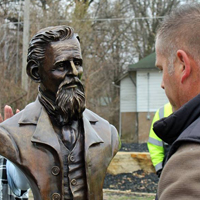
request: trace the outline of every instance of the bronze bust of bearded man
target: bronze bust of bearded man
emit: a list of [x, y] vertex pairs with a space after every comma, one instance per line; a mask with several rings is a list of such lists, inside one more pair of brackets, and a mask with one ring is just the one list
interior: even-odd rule
[[74, 33], [73, 29], [67, 26], [57, 26], [55, 27], [50, 27], [40, 30], [32, 39], [29, 46], [27, 62], [27, 74], [35, 81], [39, 83], [39, 93], [36, 101], [28, 105], [20, 112], [11, 118], [0, 124], [0, 154], [7, 158], [12, 162], [26, 175], [33, 193], [35, 200], [102, 200], [103, 196], [102, 192], [103, 184], [107, 168], [110, 162], [118, 150], [119, 144], [118, 134], [114, 126], [113, 126], [93, 112], [85, 108], [85, 98], [83, 85], [80, 80], [83, 71], [81, 50], [78, 36]]

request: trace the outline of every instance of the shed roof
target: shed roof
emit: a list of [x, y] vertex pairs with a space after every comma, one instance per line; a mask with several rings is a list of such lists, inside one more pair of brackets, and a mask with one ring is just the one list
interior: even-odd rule
[[134, 64], [129, 65], [128, 71], [134, 71], [148, 69], [156, 69], [155, 64], [156, 56], [155, 52], [145, 57], [138, 62]]
[[148, 70], [157, 70], [159, 69], [155, 67], [156, 56], [155, 52], [143, 58], [138, 62], [134, 64], [129, 65], [127, 71], [126, 71], [120, 75], [120, 77], [116, 80], [115, 81], [116, 84], [119, 84], [120, 81], [127, 76], [129, 72], [133, 71]]

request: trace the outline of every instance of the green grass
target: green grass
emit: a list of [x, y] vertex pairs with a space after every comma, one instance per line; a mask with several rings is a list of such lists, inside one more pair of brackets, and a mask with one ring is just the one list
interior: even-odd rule
[[104, 195], [104, 200], [154, 200], [155, 198], [155, 196], [145, 195], [134, 194], [132, 193], [130, 194], [126, 193], [128, 194], [123, 194], [119, 193], [117, 194], [113, 192], [105, 192]]
[[123, 196], [111, 196], [103, 200], [115, 200], [113, 199], [118, 200], [153, 200], [156, 198], [152, 197], [148, 197], [142, 196], [144, 197], [140, 196], [127, 196], [121, 195]]

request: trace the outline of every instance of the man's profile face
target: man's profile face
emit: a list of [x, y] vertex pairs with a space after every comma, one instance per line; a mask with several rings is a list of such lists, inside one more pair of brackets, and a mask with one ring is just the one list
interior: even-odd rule
[[165, 56], [160, 54], [158, 49], [159, 49], [158, 45], [156, 45], [156, 67], [162, 72], [162, 76], [161, 89], [162, 87], [165, 91], [166, 95], [168, 98], [173, 108], [173, 111], [175, 111], [179, 109], [181, 107], [180, 102], [180, 80], [179, 72], [178, 69], [176, 60], [173, 64], [174, 70], [172, 73], [169, 73], [169, 64], [168, 60]]
[[[77, 77], [80, 79], [82, 75], [83, 71], [82, 64], [82, 58], [80, 44], [77, 38], [75, 36], [71, 39], [67, 39], [63, 41], [51, 42], [49, 46], [46, 48], [45, 55], [44, 64], [39, 69], [39, 73], [41, 77], [41, 84], [43, 84], [46, 90], [53, 96], [55, 96], [59, 86], [61, 83], [66, 77], [66, 76], [71, 77]], [[71, 85], [70, 87], [76, 87], [75, 85]]]

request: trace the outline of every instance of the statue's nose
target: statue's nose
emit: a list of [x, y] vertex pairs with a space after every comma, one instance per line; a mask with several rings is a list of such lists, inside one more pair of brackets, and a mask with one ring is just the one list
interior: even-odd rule
[[78, 75], [78, 71], [73, 61], [70, 61], [70, 63], [72, 68], [72, 72], [76, 77]]

